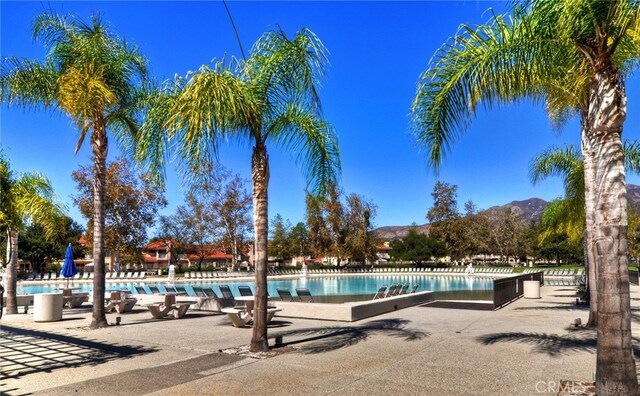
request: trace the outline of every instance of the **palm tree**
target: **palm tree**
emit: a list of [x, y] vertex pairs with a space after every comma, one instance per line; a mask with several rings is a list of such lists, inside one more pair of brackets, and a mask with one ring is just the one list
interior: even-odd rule
[[46, 237], [51, 238], [56, 232], [62, 220], [63, 208], [57, 201], [49, 180], [44, 176], [36, 172], [26, 173], [17, 175], [11, 170], [9, 161], [0, 150], [0, 227], [6, 234], [7, 239], [6, 276], [6, 313], [11, 314], [17, 314], [17, 302], [16, 298], [18, 253], [18, 233], [24, 227], [25, 223], [32, 222], [38, 223], [43, 227]]
[[475, 28], [463, 25], [457, 35], [437, 52], [428, 71], [422, 76], [412, 108], [412, 113], [418, 142], [428, 150], [430, 163], [437, 170], [445, 152], [469, 123], [481, 104], [488, 108], [493, 103], [507, 103], [526, 96], [545, 103], [554, 119], [561, 121], [576, 113], [581, 116], [581, 133], [585, 172], [585, 206], [588, 249], [593, 251], [598, 282], [598, 345], [596, 383], [598, 395], [637, 394], [638, 385], [631, 345], [631, 325], [626, 236], [626, 193], [621, 135], [626, 113], [626, 97], [623, 75], [633, 69], [640, 45], [638, 3], [623, 1], [573, 0], [532, 0], [515, 5], [511, 16], [495, 15], [489, 23]]
[[[594, 327], [597, 323], [597, 289], [593, 251], [587, 250], [586, 237], [585, 191], [584, 161], [580, 152], [575, 146], [566, 146], [562, 148], [552, 147], [535, 157], [530, 164], [530, 172], [532, 181], [535, 185], [546, 178], [553, 176], [560, 176], [563, 180], [565, 191], [565, 198], [552, 201], [545, 209], [542, 219], [543, 231], [541, 235], [541, 240], [560, 234], [566, 234], [571, 242], [578, 242], [584, 238], [585, 246], [585, 256], [588, 278], [587, 287], [591, 302], [590, 311], [587, 327]], [[636, 173], [640, 173], [640, 144], [636, 141], [625, 141], [624, 145], [625, 165], [627, 170]]]
[[[94, 171], [93, 199], [94, 203], [93, 256], [95, 272], [93, 294], [94, 301], [103, 301], [105, 289], [104, 267], [105, 263], [103, 234], [104, 226], [104, 199], [106, 160], [108, 148], [108, 132], [112, 132], [124, 149], [133, 146], [138, 127], [135, 110], [141, 90], [137, 89], [146, 78], [146, 61], [136, 48], [115, 36], [97, 16], [93, 16], [88, 24], [73, 16], [60, 16], [54, 13], [47, 13], [36, 16], [33, 31], [34, 38], [40, 40], [47, 49], [44, 62], [12, 58], [5, 59], [0, 77], [2, 91], [1, 100], [6, 103], [30, 107], [60, 110], [72, 119], [80, 131], [80, 137], [75, 149], [77, 153], [89, 133], [93, 155]], [[107, 325], [103, 304], [94, 304], [91, 327], [101, 327]]]
[[[577, 148], [573, 146], [566, 146], [561, 148], [553, 147], [536, 156], [530, 163], [530, 173], [533, 184], [537, 184], [548, 177], [558, 176], [562, 178], [565, 190], [564, 199], [554, 200], [545, 210], [543, 217], [543, 231], [540, 237], [543, 240], [558, 234], [565, 234], [573, 242], [579, 242], [583, 237], [585, 225], [584, 196], [584, 169], [582, 156]], [[587, 268], [590, 264], [587, 256]]]
[[174, 145], [188, 172], [198, 176], [215, 157], [220, 143], [230, 139], [250, 142], [253, 146], [251, 167], [252, 175], [255, 242], [256, 299], [251, 351], [268, 350], [266, 319], [267, 297], [268, 183], [270, 178], [267, 144], [274, 143], [295, 154], [304, 169], [311, 190], [321, 192], [327, 184], [334, 181], [340, 166], [337, 139], [331, 126], [322, 119], [318, 91], [319, 80], [324, 76], [327, 62], [326, 50], [320, 40], [309, 29], [302, 29], [290, 40], [282, 30], [267, 31], [254, 45], [247, 61], [238, 61], [236, 69], [220, 61], [212, 67], [202, 66], [199, 70], [165, 85], [164, 90], [151, 98], [139, 148], [139, 159], [147, 164], [158, 176], [162, 176], [167, 149]]

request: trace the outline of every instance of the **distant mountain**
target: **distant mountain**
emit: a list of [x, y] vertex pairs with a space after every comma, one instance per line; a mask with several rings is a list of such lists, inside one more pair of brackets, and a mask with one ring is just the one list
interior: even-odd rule
[[[383, 227], [376, 228], [373, 232], [376, 237], [384, 240], [389, 241], [402, 238], [407, 235], [408, 231], [412, 226], [385, 226]], [[417, 225], [416, 227], [419, 233], [423, 234], [428, 235], [429, 224], [424, 224], [422, 225]]]
[[[507, 204], [500, 206], [493, 206], [485, 211], [491, 217], [499, 210], [505, 208], [511, 208], [511, 210], [521, 215], [525, 221], [539, 220], [548, 202], [538, 198], [532, 198], [524, 201], [513, 201]], [[374, 235], [379, 238], [387, 241], [404, 238], [411, 226], [386, 226], [380, 227], [374, 230]], [[417, 225], [418, 232], [428, 236], [429, 224]], [[639, 203], [640, 201], [640, 187], [638, 190]]]
[[[517, 201], [513, 201], [507, 204], [500, 206], [494, 206], [486, 210], [490, 215], [500, 209], [508, 207], [520, 214], [525, 221], [535, 221], [540, 219], [545, 208], [548, 202], [539, 198], [532, 198], [527, 200]], [[388, 241], [401, 238], [405, 236], [411, 226], [385, 226], [374, 229], [374, 235], [379, 238]], [[627, 195], [628, 203], [640, 214], [640, 185], [627, 184]], [[428, 234], [429, 224], [417, 225], [419, 233]]]
[[640, 186], [631, 184], [627, 184], [627, 196], [628, 204], [632, 206], [636, 212], [636, 213], [640, 213]]
[[545, 208], [549, 202], [539, 198], [533, 198], [522, 201], [513, 201], [505, 205], [499, 206], [494, 206], [486, 210], [490, 217], [493, 215], [499, 210], [506, 208], [511, 208], [511, 210], [521, 216], [525, 222], [537, 221], [541, 218]]

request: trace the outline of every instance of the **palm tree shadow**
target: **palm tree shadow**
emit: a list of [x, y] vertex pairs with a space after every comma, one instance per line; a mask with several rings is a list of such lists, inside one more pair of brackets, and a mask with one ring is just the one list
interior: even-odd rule
[[[514, 311], [541, 310], [555, 310], [578, 311], [584, 311], [590, 308], [586, 305], [577, 305], [573, 302], [544, 302], [540, 305], [528, 307], [518, 307], [513, 309]], [[546, 306], [542, 304], [548, 304]]]
[[[597, 342], [595, 333], [592, 329], [591, 331], [585, 331], [585, 335], [581, 337], [570, 335], [562, 335], [542, 333], [507, 332], [501, 333], [489, 334], [477, 337], [477, 341], [485, 345], [491, 345], [503, 342], [510, 342], [522, 344], [528, 344], [534, 346], [533, 350], [538, 353], [546, 354], [553, 357], [567, 355], [573, 352], [587, 352], [592, 354], [596, 354]], [[640, 339], [635, 338], [631, 339], [634, 345], [634, 355], [636, 358], [640, 357]]]
[[295, 341], [285, 342], [279, 345], [286, 346], [302, 343], [310, 343], [299, 348], [298, 350], [304, 353], [312, 354], [331, 351], [351, 346], [367, 340], [373, 335], [378, 334], [399, 338], [403, 338], [407, 341], [415, 341], [430, 336], [430, 333], [411, 329], [404, 327], [411, 321], [400, 319], [388, 319], [372, 321], [359, 326], [330, 326], [318, 328], [310, 328], [300, 329], [277, 333], [273, 335], [277, 340], [278, 338], [285, 339], [291, 337], [306, 337]]

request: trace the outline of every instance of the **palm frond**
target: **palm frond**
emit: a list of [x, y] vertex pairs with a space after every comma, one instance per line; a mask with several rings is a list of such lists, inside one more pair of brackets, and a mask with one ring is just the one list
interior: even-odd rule
[[56, 103], [58, 90], [58, 80], [59, 72], [49, 63], [44, 63], [10, 57], [2, 60], [0, 74], [0, 102], [5, 102], [9, 104], [16, 104], [22, 107], [43, 108], [48, 109], [52, 108]]
[[188, 165], [187, 170], [198, 173], [201, 164], [211, 162], [217, 155], [219, 142], [231, 139], [235, 134], [245, 132], [252, 133], [261, 129], [261, 116], [249, 86], [218, 62], [214, 69], [204, 66], [184, 80], [178, 80], [171, 94], [165, 97], [164, 105], [171, 105], [165, 125], [169, 140], [173, 140], [178, 144], [177, 153]]
[[340, 161], [338, 140], [332, 127], [325, 121], [303, 108], [292, 104], [269, 124], [269, 135], [277, 142], [284, 146], [287, 152], [297, 153], [296, 162], [302, 166], [307, 182], [307, 189], [322, 196], [330, 184], [336, 182], [340, 169]]
[[529, 167], [530, 171], [530, 176], [532, 183], [536, 184], [548, 177], [557, 176], [562, 177], [566, 182], [571, 173], [576, 173], [582, 165], [582, 156], [579, 150], [574, 146], [566, 146], [562, 148], [551, 147], [535, 157], [530, 163]]
[[32, 221], [43, 226], [47, 237], [52, 237], [58, 230], [60, 219], [65, 213], [65, 206], [57, 200], [52, 186], [49, 180], [41, 174], [36, 172], [22, 174], [19, 178], [15, 180], [12, 188], [14, 189], [13, 195], [15, 199], [14, 204], [16, 208], [16, 212], [22, 217], [22, 222]]
[[292, 100], [320, 112], [320, 101], [318, 92], [322, 79], [325, 75], [328, 64], [328, 52], [322, 43], [314, 33], [308, 29], [304, 28], [298, 32], [292, 40], [288, 38], [282, 29], [267, 32], [257, 40], [251, 51], [251, 55], [247, 62], [247, 67], [243, 69], [247, 78], [256, 89], [259, 98], [264, 102], [267, 109], [274, 105], [284, 105]]
[[633, 141], [625, 140], [624, 143], [625, 167], [627, 171], [635, 173], [640, 175], [640, 141], [636, 140]]
[[31, 107], [59, 108], [71, 117], [81, 132], [76, 151], [80, 148], [85, 136], [98, 124], [108, 123], [116, 134], [117, 140], [126, 145], [132, 144], [132, 139], [125, 138], [124, 131], [128, 129], [127, 135], [134, 137], [136, 133], [137, 89], [147, 78], [147, 61], [136, 47], [117, 37], [99, 17], [94, 15], [88, 23], [72, 15], [60, 15], [54, 12], [37, 15], [33, 27], [33, 38], [42, 43], [47, 51], [44, 63], [13, 58], [3, 59], [0, 85], [2, 90], [1, 101]]
[[67, 112], [75, 121], [79, 127], [85, 126], [85, 120], [96, 120], [103, 116], [107, 113], [107, 107], [118, 104], [118, 98], [112, 87], [106, 81], [104, 68], [92, 64], [87, 67], [80, 68], [72, 67], [59, 77], [58, 81], [60, 88], [58, 95], [58, 100], [61, 108]]
[[144, 117], [144, 122], [138, 132], [138, 136], [134, 156], [137, 163], [146, 169], [150, 178], [159, 184], [163, 184], [166, 174], [166, 164], [171, 154], [170, 141], [171, 137], [169, 132], [167, 132], [166, 127], [168, 120], [175, 102], [175, 86], [181, 86], [181, 82], [166, 81], [160, 86], [150, 84], [145, 86], [147, 93], [141, 104]]
[[562, 44], [541, 33], [537, 23], [526, 18], [523, 11], [518, 11], [511, 20], [501, 15], [494, 15], [490, 23], [473, 28], [463, 24], [457, 34], [436, 52], [430, 63], [430, 67], [421, 77], [411, 109], [412, 125], [418, 144], [427, 151], [429, 165], [437, 171], [444, 156], [467, 127], [481, 105], [488, 110], [492, 105], [508, 103], [526, 97], [542, 102], [546, 98], [545, 81], [556, 80], [564, 71], [547, 61], [555, 60], [563, 49]]
[[544, 101], [554, 126], [562, 125], [588, 105], [588, 90], [594, 70], [598, 67], [609, 67], [601, 59], [611, 59], [613, 66], [627, 73], [637, 69], [640, 50], [640, 27], [638, 2], [586, 0], [531, 0], [523, 3], [515, 3], [511, 18], [495, 14], [488, 24], [473, 27], [462, 25], [457, 35], [439, 49], [431, 60], [429, 69], [421, 77], [411, 111], [413, 128], [418, 144], [427, 151], [430, 166], [437, 171], [444, 156], [467, 127], [476, 113], [479, 104], [489, 109], [492, 104], [511, 102], [526, 96], [535, 101]]
[[542, 226], [542, 232], [538, 235], [538, 240], [540, 244], [559, 235], [566, 235], [571, 242], [579, 242], [583, 235], [584, 226], [585, 222], [584, 207], [571, 200], [556, 199], [548, 204], [543, 213], [541, 224]]

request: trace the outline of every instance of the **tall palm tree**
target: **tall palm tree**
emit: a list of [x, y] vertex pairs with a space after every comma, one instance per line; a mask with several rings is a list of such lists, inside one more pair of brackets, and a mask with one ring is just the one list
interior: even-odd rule
[[[90, 23], [86, 23], [74, 16], [61, 16], [54, 13], [45, 13], [36, 17], [33, 29], [34, 38], [42, 42], [47, 51], [43, 61], [8, 58], [3, 61], [0, 82], [2, 90], [1, 100], [10, 104], [17, 104], [21, 106], [59, 110], [71, 118], [80, 130], [80, 137], [75, 149], [77, 154], [86, 136], [90, 135], [94, 167], [94, 184], [93, 189], [94, 211], [93, 257], [95, 274], [93, 292], [93, 301], [103, 301], [105, 289], [105, 278], [104, 274], [105, 258], [103, 235], [104, 225], [104, 201], [106, 161], [108, 149], [107, 133], [111, 132], [126, 150], [133, 145], [139, 124], [136, 117], [137, 102], [147, 73], [146, 61], [137, 49], [113, 34], [97, 16], [92, 17]], [[103, 304], [94, 304], [90, 327], [101, 327], [107, 325]]]
[[[585, 186], [585, 174], [584, 160], [580, 151], [575, 146], [567, 146], [560, 148], [552, 147], [535, 157], [530, 164], [530, 172], [532, 181], [535, 185], [546, 178], [553, 176], [560, 176], [563, 180], [565, 195], [564, 199], [554, 200], [545, 209], [542, 220], [543, 226], [542, 239], [550, 237], [559, 233], [566, 234], [572, 242], [586, 241]], [[589, 319], [587, 323], [587, 328], [597, 325], [597, 289], [594, 257], [585, 244], [585, 256], [588, 280], [587, 287], [591, 302]], [[636, 173], [640, 173], [640, 141], [624, 141], [625, 166], [627, 170]]]
[[251, 167], [252, 175], [255, 242], [256, 299], [251, 351], [268, 350], [266, 319], [267, 298], [268, 184], [270, 178], [267, 143], [278, 145], [294, 154], [303, 167], [311, 190], [321, 192], [328, 183], [334, 182], [340, 167], [337, 139], [331, 126], [322, 118], [318, 94], [319, 82], [324, 75], [327, 62], [326, 50], [314, 33], [304, 28], [290, 40], [281, 29], [267, 32], [255, 43], [247, 60], [238, 62], [235, 68], [223, 62], [216, 62], [213, 67], [202, 66], [199, 70], [165, 85], [164, 90], [151, 98], [139, 148], [139, 158], [160, 176], [165, 163], [165, 152], [174, 145], [189, 174], [198, 175], [215, 158], [220, 143], [230, 139], [250, 142], [253, 146]]
[[512, 14], [507, 16], [496, 15], [489, 23], [475, 28], [463, 25], [457, 35], [437, 52], [428, 71], [422, 77], [412, 109], [418, 142], [427, 148], [431, 164], [437, 169], [444, 153], [469, 123], [480, 105], [511, 102], [526, 96], [538, 101], [545, 101], [552, 116], [561, 120], [573, 114], [581, 115], [581, 135], [585, 172], [585, 208], [588, 238], [593, 244], [587, 247], [595, 256], [598, 296], [598, 344], [596, 382], [598, 395], [637, 394], [638, 386], [631, 344], [631, 324], [626, 241], [626, 194], [621, 135], [626, 113], [625, 73], [633, 69], [640, 45], [638, 3], [633, 1], [564, 0], [532, 0], [514, 6]]
[[56, 232], [61, 224], [63, 212], [63, 206], [57, 201], [49, 180], [44, 176], [36, 172], [26, 173], [17, 175], [11, 170], [9, 161], [0, 150], [0, 229], [6, 233], [7, 242], [6, 273], [6, 313], [11, 314], [17, 314], [17, 301], [16, 297], [18, 252], [18, 234], [27, 222], [34, 222], [42, 225], [45, 232], [45, 236], [51, 238]]

